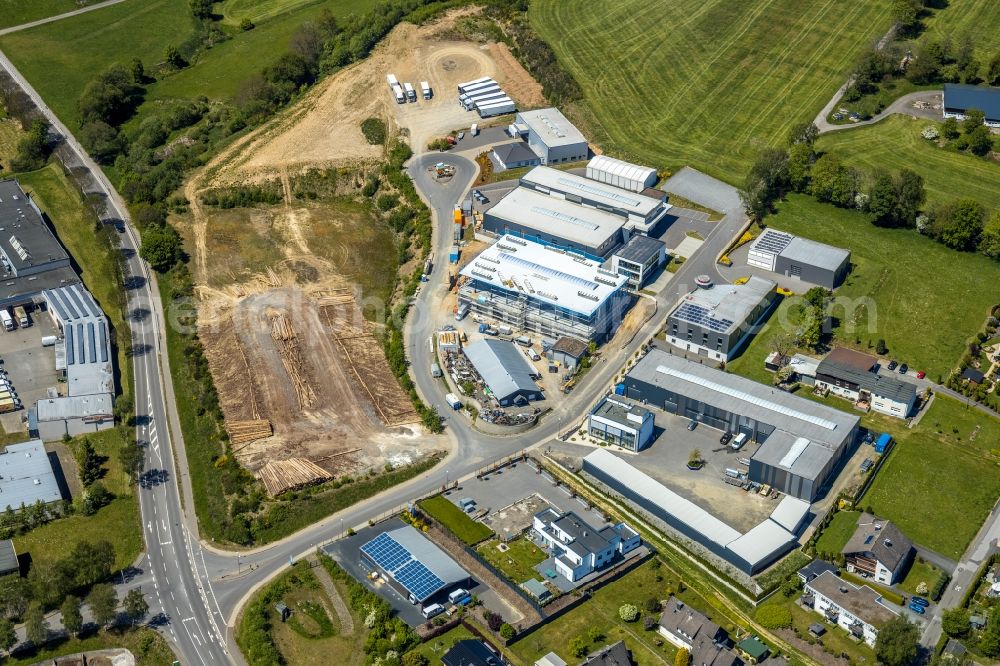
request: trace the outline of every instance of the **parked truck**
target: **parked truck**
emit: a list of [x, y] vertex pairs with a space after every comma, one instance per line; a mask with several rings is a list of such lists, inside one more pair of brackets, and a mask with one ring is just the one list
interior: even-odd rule
[[422, 92], [423, 97], [426, 101], [432, 98], [432, 91], [430, 86], [427, 81], [422, 81], [420, 84]]
[[431, 371], [432, 377], [437, 378], [442, 377], [442, 372], [440, 366], [435, 362], [431, 364]]
[[473, 123], [471, 126], [470, 130], [470, 134], [473, 136], [477, 136], [479, 132], [479, 128], [477, 123]]
[[402, 104], [406, 102], [406, 97], [404, 93], [403, 89], [398, 83], [390, 87], [395, 97], [397, 104]]
[[416, 94], [414, 89], [411, 83], [407, 82], [403, 84], [404, 90], [406, 94], [407, 101], [414, 102], [416, 101]]
[[393, 74], [388, 74], [386, 78], [389, 86], [393, 88], [399, 85], [397, 77]]
[[[459, 261], [460, 253], [459, 247], [457, 244], [452, 246], [449, 255], [449, 261], [452, 263], [456, 263]], [[11, 330], [9, 327], [7, 330]]]
[[448, 393], [446, 396], [446, 401], [451, 408], [456, 410], [461, 409], [463, 405], [461, 400], [453, 393]]
[[2, 308], [0, 311], [0, 322], [3, 326], [5, 331], [10, 331], [14, 330], [14, 321], [9, 312], [7, 308]]
[[19, 327], [23, 327], [22, 328], [30, 326], [30, 320], [26, 311], [23, 306], [18, 306], [14, 308], [14, 313]]

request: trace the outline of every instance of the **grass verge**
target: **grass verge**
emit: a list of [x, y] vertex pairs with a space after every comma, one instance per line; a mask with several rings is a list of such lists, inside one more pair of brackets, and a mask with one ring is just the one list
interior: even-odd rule
[[477, 548], [477, 552], [492, 565], [503, 573], [509, 580], [518, 585], [530, 579], [539, 579], [543, 577], [533, 568], [546, 559], [546, 554], [527, 538], [522, 537], [506, 543], [507, 551], [498, 550], [499, 540], [490, 540], [482, 544]]
[[816, 550], [817, 554], [823, 553], [835, 555], [840, 553], [857, 528], [857, 521], [861, 514], [855, 511], [841, 511], [836, 513], [830, 523], [825, 529], [816, 543]]
[[486, 525], [472, 519], [444, 496], [440, 495], [418, 502], [418, 507], [430, 517], [438, 522], [466, 544], [474, 545], [492, 536], [494, 532]]
[[136, 658], [136, 666], [169, 666], [175, 662], [175, 656], [165, 639], [152, 629], [147, 627], [139, 627], [126, 630], [103, 630], [93, 635], [82, 638], [74, 638], [51, 642], [42, 649], [19, 652], [6, 658], [3, 662], [6, 666], [26, 666], [43, 663], [49, 663], [56, 658], [81, 652], [86, 652], [114, 648], [123, 648], [129, 650]]

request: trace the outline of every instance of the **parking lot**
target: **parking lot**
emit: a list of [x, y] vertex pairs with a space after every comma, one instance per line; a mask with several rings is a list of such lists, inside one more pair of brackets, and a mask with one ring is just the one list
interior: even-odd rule
[[[760, 496], [725, 482], [727, 468], [746, 473], [749, 465], [740, 463], [739, 459], [748, 460], [758, 447], [749, 441], [739, 452], [719, 443], [722, 432], [702, 423], [698, 424], [695, 430], [688, 430], [689, 419], [653, 409], [657, 437], [651, 445], [640, 453], [625, 452], [614, 447], [609, 450], [680, 495], [702, 507], [736, 529], [745, 532], [767, 518], [777, 505], [778, 500]], [[582, 443], [583, 437], [576, 435], [576, 440], [551, 444], [552, 455], [563, 459], [569, 466], [578, 467], [581, 459], [596, 448], [596, 443]], [[706, 464], [698, 471], [689, 470], [686, 465], [694, 448], [698, 450]]]
[[9, 331], [0, 331], [0, 358], [9, 381], [22, 403], [22, 409], [0, 415], [0, 424], [8, 434], [25, 430], [26, 409], [38, 400], [50, 396], [50, 391], [65, 395], [65, 384], [58, 379], [55, 367], [55, 347], [42, 347], [41, 339], [46, 336], [57, 335], [57, 331], [48, 313], [37, 308], [29, 314], [32, 326]]

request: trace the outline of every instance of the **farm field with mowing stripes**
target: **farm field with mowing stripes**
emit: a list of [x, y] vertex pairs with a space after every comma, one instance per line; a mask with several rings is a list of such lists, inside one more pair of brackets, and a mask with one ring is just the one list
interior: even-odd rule
[[583, 116], [593, 116], [592, 139], [601, 140], [601, 131], [607, 134], [606, 149], [658, 167], [690, 165], [729, 182], [739, 182], [759, 148], [784, 144], [788, 129], [796, 122], [811, 120], [842, 84], [858, 54], [887, 31], [891, 22], [888, 3], [866, 0], [845, 4], [829, 0], [806, 4], [793, 0], [688, 0], [662, 1], [624, 0], [613, 4], [534, 0], [530, 7], [531, 22], [583, 88], [586, 106]]
[[935, 123], [899, 115], [893, 115], [873, 125], [829, 133], [820, 137], [817, 144], [819, 150], [837, 155], [844, 163], [869, 169], [880, 168], [894, 172], [907, 168], [919, 173], [924, 179], [929, 204], [947, 202], [959, 197], [973, 198], [990, 209], [1000, 209], [1000, 165], [974, 156], [940, 148], [933, 142], [923, 138], [920, 133], [926, 127]]
[[0, 28], [15, 26], [48, 17], [80, 9], [81, 5], [75, 0], [0, 0]]
[[941, 39], [949, 36], [953, 44], [963, 35], [968, 34], [975, 46], [981, 65], [985, 66], [994, 53], [1000, 50], [1000, 43], [995, 36], [1000, 25], [1000, 4], [994, 0], [949, 0], [948, 7], [937, 11], [926, 21], [927, 27], [925, 34], [932, 39]]

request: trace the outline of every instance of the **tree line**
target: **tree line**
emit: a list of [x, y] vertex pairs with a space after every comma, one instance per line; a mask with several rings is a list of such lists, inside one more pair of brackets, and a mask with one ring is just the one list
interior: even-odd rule
[[895, 173], [880, 169], [867, 171], [843, 162], [834, 154], [817, 152], [814, 145], [819, 132], [812, 123], [804, 123], [791, 128], [786, 148], [768, 148], [759, 152], [739, 191], [747, 216], [759, 221], [774, 210], [775, 203], [789, 192], [808, 193], [820, 201], [864, 213], [873, 225], [882, 227], [911, 228], [953, 249], [965, 251], [978, 251], [995, 259], [1000, 259], [1000, 211], [989, 212], [975, 200], [964, 198], [925, 207], [926, 195], [922, 176], [907, 168]]

